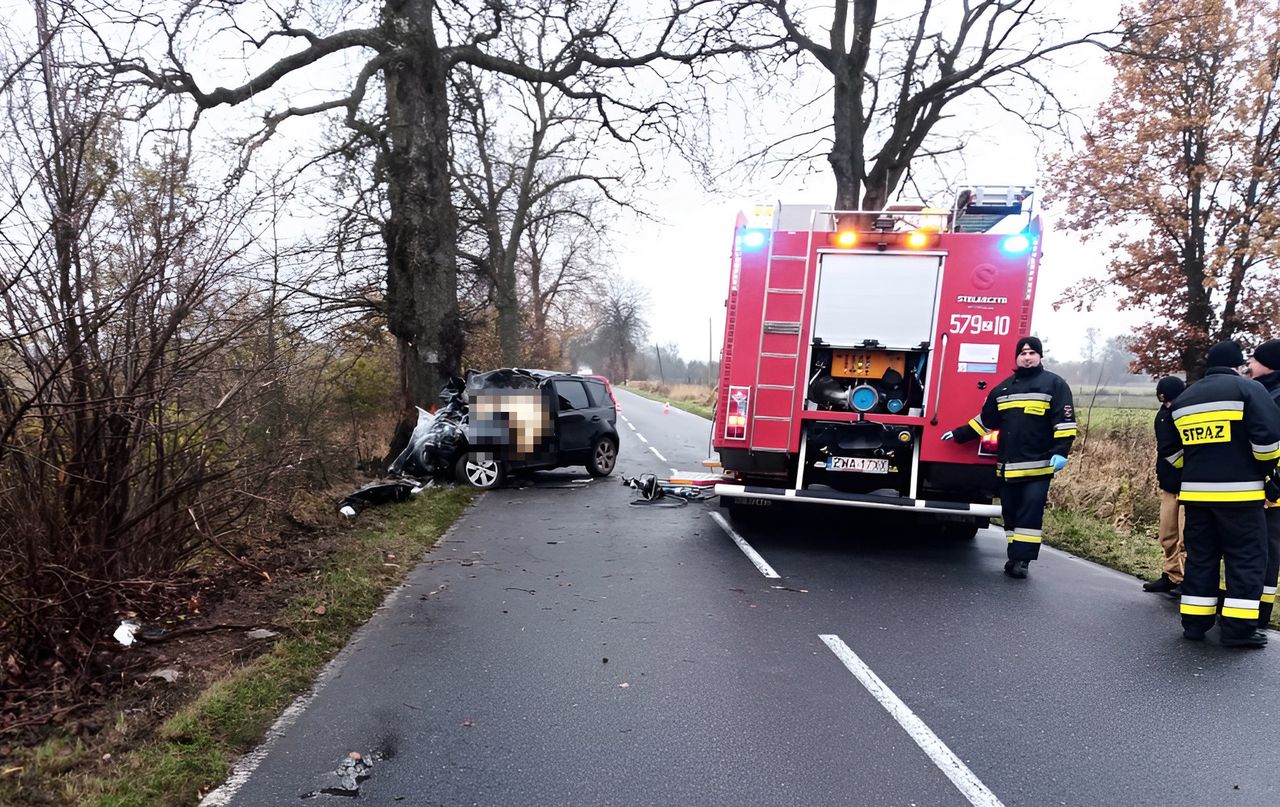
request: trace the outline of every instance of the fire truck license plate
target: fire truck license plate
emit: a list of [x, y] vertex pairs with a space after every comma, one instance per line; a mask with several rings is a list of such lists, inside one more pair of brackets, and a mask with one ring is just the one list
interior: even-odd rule
[[867, 473], [889, 473], [889, 459], [883, 459], [856, 457], [844, 457], [835, 456], [827, 458], [827, 470], [860, 472]]

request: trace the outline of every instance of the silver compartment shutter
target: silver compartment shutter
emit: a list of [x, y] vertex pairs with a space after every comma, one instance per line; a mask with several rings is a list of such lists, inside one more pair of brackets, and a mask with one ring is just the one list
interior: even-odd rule
[[822, 254], [820, 262], [813, 336], [831, 346], [858, 346], [870, 339], [889, 349], [913, 349], [932, 340], [937, 293], [940, 280], [941, 258], [936, 255], [869, 254]]

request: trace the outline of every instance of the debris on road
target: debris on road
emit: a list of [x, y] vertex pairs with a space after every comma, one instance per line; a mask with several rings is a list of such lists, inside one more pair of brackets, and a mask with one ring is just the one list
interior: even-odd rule
[[662, 481], [649, 472], [634, 478], [622, 477], [622, 484], [638, 491], [641, 498], [628, 503], [633, 506], [683, 507], [692, 501], [705, 501], [715, 496], [714, 486], [720, 479], [719, 474], [699, 473], [678, 473]]

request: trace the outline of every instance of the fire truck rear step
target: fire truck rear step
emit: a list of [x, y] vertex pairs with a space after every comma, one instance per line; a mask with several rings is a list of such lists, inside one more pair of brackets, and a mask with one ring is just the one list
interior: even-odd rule
[[723, 498], [742, 498], [781, 501], [801, 501], [843, 506], [955, 515], [966, 515], [983, 518], [998, 517], [1002, 514], [999, 505], [989, 504], [927, 500], [832, 491], [798, 490], [726, 484], [717, 484], [714, 491]]

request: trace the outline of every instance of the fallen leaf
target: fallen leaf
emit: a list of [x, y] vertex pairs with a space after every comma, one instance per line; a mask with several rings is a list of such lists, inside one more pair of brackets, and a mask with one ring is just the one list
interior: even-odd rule
[[313, 609], [313, 612], [318, 615], [324, 615], [328, 612], [326, 606], [322, 604]]

